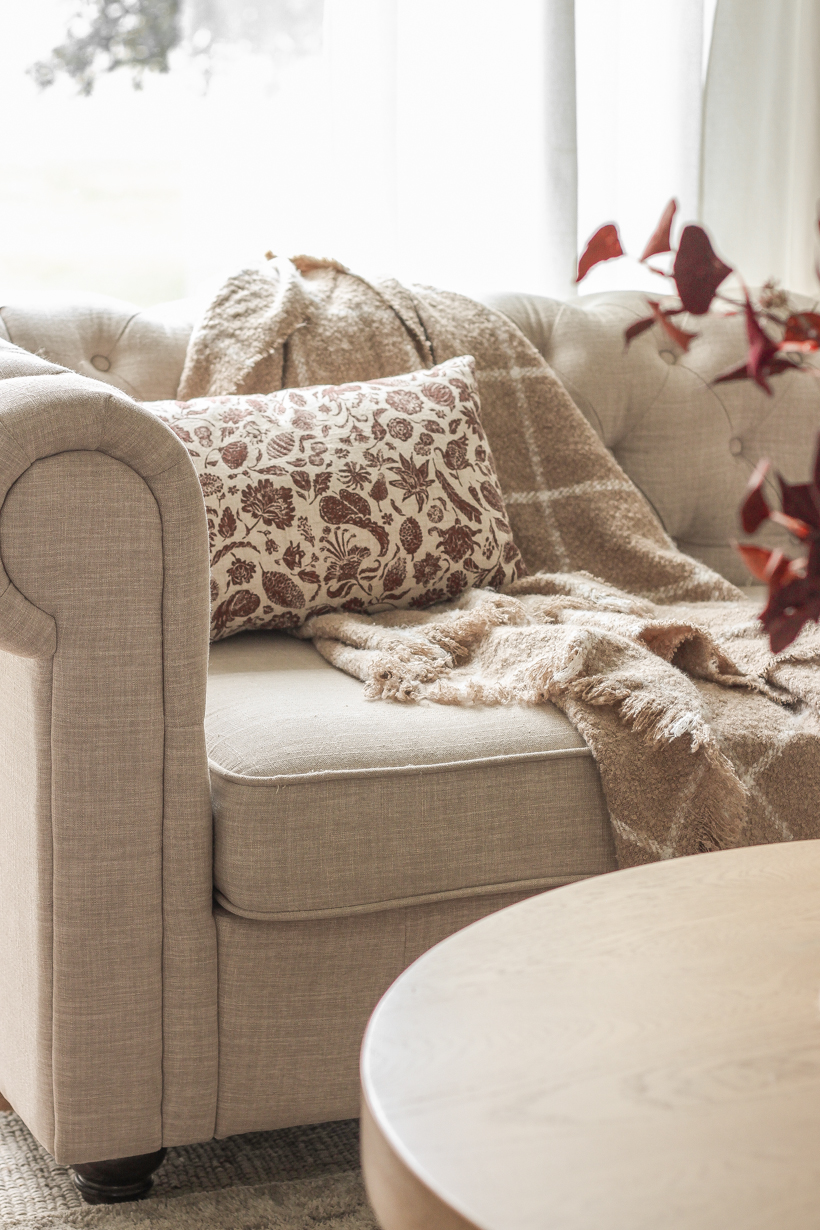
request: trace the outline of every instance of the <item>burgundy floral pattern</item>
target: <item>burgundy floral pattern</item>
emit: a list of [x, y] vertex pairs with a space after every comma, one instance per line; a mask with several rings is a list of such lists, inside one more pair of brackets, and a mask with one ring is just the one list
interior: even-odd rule
[[214, 641], [248, 628], [294, 628], [312, 615], [339, 608], [366, 613], [393, 608], [420, 608], [454, 598], [469, 587], [502, 586], [525, 572], [506, 515], [489, 447], [481, 426], [473, 359], [464, 356], [427, 371], [360, 384], [285, 390], [270, 395], [209, 397], [186, 402], [156, 402], [148, 406], [184, 443], [199, 474], [207, 512], [211, 552], [211, 636]]

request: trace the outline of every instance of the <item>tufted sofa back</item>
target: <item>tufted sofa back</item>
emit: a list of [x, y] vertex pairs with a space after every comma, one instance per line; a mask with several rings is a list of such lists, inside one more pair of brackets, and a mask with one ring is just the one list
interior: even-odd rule
[[0, 306], [0, 337], [53, 362], [115, 386], [139, 401], [163, 400], [175, 397], [184, 362], [187, 345], [194, 324], [207, 306], [192, 300], [179, 300], [144, 310], [123, 300], [99, 296], [89, 296], [82, 299], [24, 302]]
[[[749, 577], [729, 542], [740, 534], [737, 512], [749, 474], [763, 455], [791, 482], [807, 479], [820, 423], [820, 379], [788, 374], [774, 378], [772, 398], [747, 381], [711, 386], [712, 378], [741, 360], [746, 349], [743, 317], [717, 316], [685, 320], [683, 326], [699, 334], [686, 354], [656, 327], [624, 348], [624, 328], [646, 313], [646, 298], [636, 291], [582, 297], [571, 304], [531, 295], [496, 295], [485, 301], [514, 320], [552, 366], [586, 417], [654, 508], [668, 532], [684, 550], [739, 584], [748, 584]], [[82, 374], [110, 383], [141, 401], [175, 398], [190, 333], [206, 304], [186, 299], [144, 310], [118, 299], [91, 298], [79, 301], [0, 306], [0, 337]], [[769, 526], [756, 540], [769, 545], [787, 545], [784, 533]], [[811, 301], [794, 297], [799, 307], [814, 307]]]
[[[737, 512], [750, 474], [760, 459], [767, 456], [790, 483], [809, 478], [820, 421], [820, 381], [809, 374], [786, 373], [772, 379], [772, 397], [748, 380], [712, 385], [714, 377], [741, 362], [747, 349], [743, 315], [677, 318], [675, 323], [698, 335], [686, 353], [657, 326], [624, 347], [624, 329], [648, 313], [645, 296], [638, 292], [612, 292], [582, 297], [571, 304], [530, 295], [497, 295], [485, 301], [514, 320], [554, 369], [577, 405], [657, 512], [667, 531], [680, 547], [739, 585], [748, 585], [750, 577], [730, 542], [742, 534]], [[768, 525], [754, 539], [761, 544], [794, 549], [786, 533]], [[794, 295], [789, 298], [801, 310], [817, 308], [813, 300]]]

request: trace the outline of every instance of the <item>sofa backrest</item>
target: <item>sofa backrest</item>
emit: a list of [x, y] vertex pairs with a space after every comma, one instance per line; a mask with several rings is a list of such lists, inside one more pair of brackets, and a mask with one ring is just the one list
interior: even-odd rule
[[[712, 386], [713, 377], [742, 361], [746, 351], [743, 315], [676, 319], [677, 324], [699, 334], [685, 354], [657, 325], [625, 348], [624, 328], [647, 314], [646, 297], [637, 291], [584, 296], [571, 303], [529, 295], [495, 295], [484, 301], [512, 318], [556, 371], [584, 415], [653, 506], [666, 529], [682, 549], [741, 585], [750, 579], [730, 541], [740, 535], [737, 511], [749, 476], [760, 458], [767, 455], [787, 480], [797, 483], [809, 477], [820, 420], [820, 381], [808, 375], [786, 374], [773, 378], [771, 398], [748, 380]], [[91, 299], [0, 305], [0, 337], [82, 374], [110, 383], [141, 401], [175, 398], [191, 330], [207, 305], [203, 301], [181, 300], [145, 310], [117, 299]], [[771, 546], [789, 546], [786, 534], [767, 524], [755, 540]], [[796, 306], [812, 309], [814, 302], [793, 295]]]
[[118, 299], [100, 296], [87, 296], [80, 299], [21, 302], [0, 306], [0, 337], [48, 360], [84, 375], [111, 384], [140, 401], [162, 400], [176, 397], [190, 332], [207, 305], [190, 299], [181, 300], [146, 309]]
[[[638, 292], [612, 292], [581, 297], [571, 304], [531, 295], [495, 295], [484, 301], [514, 320], [554, 369], [576, 404], [656, 511], [666, 529], [680, 547], [739, 585], [749, 585], [750, 577], [731, 542], [743, 535], [737, 513], [750, 475], [760, 459], [766, 456], [789, 483], [809, 479], [820, 421], [820, 372], [816, 366], [813, 374], [784, 373], [771, 379], [772, 397], [748, 379], [713, 385], [714, 378], [744, 360], [747, 346], [744, 314], [677, 317], [674, 324], [698, 335], [686, 353], [657, 325], [625, 347], [624, 329], [649, 313], [645, 295]], [[754, 541], [794, 552], [794, 541], [768, 522]], [[800, 310], [817, 309], [814, 301], [792, 294], [789, 301]]]

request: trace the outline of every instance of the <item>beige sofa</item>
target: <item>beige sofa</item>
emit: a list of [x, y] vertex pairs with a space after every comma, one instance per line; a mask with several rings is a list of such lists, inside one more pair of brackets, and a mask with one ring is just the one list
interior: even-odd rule
[[[163, 1146], [358, 1114], [357, 1055], [365, 1022], [379, 995], [408, 963], [451, 931], [529, 894], [615, 868], [605, 800], [590, 751], [561, 713], [552, 707], [474, 710], [367, 703], [359, 683], [329, 666], [309, 644], [266, 632], [231, 638], [208, 648], [208, 540], [199, 486], [182, 444], [135, 402], [174, 397], [197, 306], [186, 302], [144, 312], [117, 300], [49, 305], [8, 304], [0, 313], [0, 1090], [60, 1163], [75, 1164], [89, 1200], [139, 1196]], [[686, 356], [655, 329], [624, 350], [623, 329], [646, 309], [639, 294], [609, 294], [566, 304], [522, 295], [495, 298], [554, 366], [577, 403], [682, 547], [741, 584], [747, 577], [729, 544], [743, 487], [760, 454], [772, 455], [788, 479], [806, 476], [820, 419], [817, 380], [781, 377], [771, 400], [748, 382], [710, 387], [709, 380], [743, 354], [742, 319], [710, 317]], [[82, 1164], [138, 1156], [130, 1169]]]

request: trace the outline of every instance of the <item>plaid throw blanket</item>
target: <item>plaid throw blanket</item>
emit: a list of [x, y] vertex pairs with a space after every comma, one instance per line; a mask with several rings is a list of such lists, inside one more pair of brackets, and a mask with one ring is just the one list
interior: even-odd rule
[[806, 630], [788, 654], [772, 659], [752, 608], [731, 584], [675, 548], [645, 500], [604, 447], [538, 352], [508, 319], [462, 296], [429, 288], [405, 288], [394, 280], [371, 285], [334, 262], [302, 258], [272, 260], [264, 269], [244, 271], [227, 281], [192, 338], [178, 395], [181, 399], [372, 379], [427, 367], [465, 353], [475, 357], [483, 416], [514, 535], [531, 574], [502, 595], [482, 590], [428, 610], [364, 617], [342, 612], [311, 619], [301, 631], [336, 666], [364, 680], [370, 698], [455, 704], [556, 703], [588, 742], [599, 766], [621, 866], [740, 844], [820, 836], [815, 797], [820, 781], [820, 633]]

